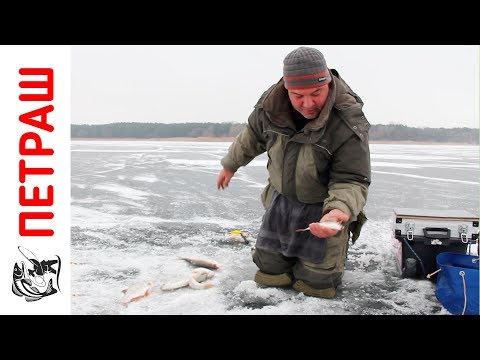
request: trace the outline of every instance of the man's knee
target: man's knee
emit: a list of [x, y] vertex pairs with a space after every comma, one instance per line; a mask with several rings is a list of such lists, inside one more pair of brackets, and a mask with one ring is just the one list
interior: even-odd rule
[[256, 283], [267, 286], [289, 286], [293, 284], [292, 267], [295, 262], [295, 260], [286, 257], [279, 253], [278, 253], [256, 248], [253, 253], [252, 256], [254, 262], [260, 270], [256, 272], [254, 279]]
[[306, 295], [309, 296], [324, 298], [331, 299], [336, 296], [336, 287], [320, 288], [313, 287], [302, 280], [296, 280], [293, 284], [293, 289]]
[[286, 273], [271, 275], [258, 270], [255, 275], [254, 280], [256, 283], [267, 286], [280, 287], [284, 287], [291, 286], [293, 282], [292, 276], [290, 273]]
[[293, 285], [294, 289], [307, 295], [328, 298], [333, 298], [336, 294], [336, 289], [341, 283], [343, 278], [348, 239], [342, 236], [337, 236], [327, 239], [327, 250], [324, 259], [318, 263], [314, 263], [300, 259], [295, 265], [293, 269], [294, 276], [297, 281]]
[[341, 284], [343, 276], [343, 269], [340, 270], [338, 265], [330, 268], [325, 268], [315, 264], [313, 264], [317, 266], [313, 266], [301, 260], [293, 267], [293, 272], [295, 279], [303, 281], [307, 285], [317, 289], [321, 289], [336, 288]]
[[342, 283], [343, 271], [341, 272], [335, 271], [335, 268], [329, 269], [325, 269], [308, 266], [299, 261], [294, 268], [294, 273], [295, 281], [292, 286], [296, 291], [301, 292], [308, 296], [311, 296], [330, 299], [335, 297], [337, 287]]
[[252, 256], [253, 261], [262, 272], [268, 274], [275, 275], [285, 273], [292, 273], [292, 268], [295, 263], [295, 259], [286, 257], [279, 253], [256, 248], [253, 253]]

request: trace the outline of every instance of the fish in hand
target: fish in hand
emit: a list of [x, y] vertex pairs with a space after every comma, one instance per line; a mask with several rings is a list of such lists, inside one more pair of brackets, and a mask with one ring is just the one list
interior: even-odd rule
[[[343, 225], [337, 222], [333, 221], [322, 221], [324, 222], [319, 222], [320, 225], [327, 228], [339, 231], [343, 229], [344, 227]], [[297, 229], [296, 232], [298, 232], [309, 231], [310, 229], [308, 226], [307, 228], [301, 229]]]

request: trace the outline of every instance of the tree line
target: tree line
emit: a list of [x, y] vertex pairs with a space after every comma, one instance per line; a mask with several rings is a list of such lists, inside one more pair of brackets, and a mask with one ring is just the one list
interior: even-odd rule
[[[172, 124], [154, 123], [123, 122], [121, 123], [116, 123], [97, 125], [71, 125], [71, 138], [127, 138], [148, 139], [152, 138], [199, 137], [233, 137], [239, 134], [246, 124], [234, 123], [176, 123]], [[479, 144], [479, 129], [469, 128], [417, 128], [394, 124], [388, 125], [371, 125], [369, 135], [370, 141], [412, 141], [435, 142], [449, 142], [458, 143]]]

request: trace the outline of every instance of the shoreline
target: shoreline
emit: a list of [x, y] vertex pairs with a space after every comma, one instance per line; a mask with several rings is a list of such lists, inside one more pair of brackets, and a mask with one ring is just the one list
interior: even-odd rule
[[[153, 141], [176, 142], [232, 142], [236, 137], [176, 137], [172, 138], [103, 138], [71, 138], [71, 141]], [[479, 144], [464, 143], [456, 142], [446, 142], [412, 141], [402, 140], [404, 141], [395, 141], [369, 141], [369, 144], [388, 144], [411, 145], [462, 145], [479, 146]]]
[[236, 137], [175, 137], [173, 138], [71, 138], [71, 142], [76, 140], [79, 141], [168, 141], [173, 142], [171, 141], [184, 142], [232, 142]]

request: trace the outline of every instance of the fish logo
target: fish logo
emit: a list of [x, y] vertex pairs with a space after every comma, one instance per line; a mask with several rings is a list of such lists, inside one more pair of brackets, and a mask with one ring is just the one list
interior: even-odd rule
[[27, 261], [16, 262], [13, 269], [13, 275], [12, 292], [19, 297], [25, 297], [26, 302], [31, 302], [39, 300], [47, 296], [52, 295], [60, 291], [59, 284], [59, 279], [61, 264], [60, 256], [55, 255], [57, 259], [49, 260], [43, 260], [39, 261], [37, 257], [29, 250], [23, 247], [18, 246], [19, 251]]

